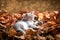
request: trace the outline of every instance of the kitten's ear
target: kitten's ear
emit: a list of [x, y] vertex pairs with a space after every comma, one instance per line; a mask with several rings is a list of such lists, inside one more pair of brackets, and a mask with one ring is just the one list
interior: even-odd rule
[[21, 15], [23, 16], [27, 15], [25, 14]]
[[29, 13], [33, 14], [36, 13], [34, 12], [36, 11], [33, 11]]

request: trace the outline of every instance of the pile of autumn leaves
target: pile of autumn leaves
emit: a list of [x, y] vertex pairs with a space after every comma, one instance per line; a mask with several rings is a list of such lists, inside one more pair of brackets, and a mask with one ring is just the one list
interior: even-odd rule
[[[42, 33], [39, 31], [43, 30], [45, 33], [49, 33], [47, 32], [51, 31], [53, 35], [58, 34], [56, 33], [60, 33], [55, 30], [59, 24], [55, 23], [57, 22], [57, 18], [56, 18], [58, 14], [59, 16], [58, 11], [53, 11], [49, 12], [47, 11], [40, 13], [37, 11], [36, 10], [35, 14], [38, 18], [39, 21], [43, 21], [45, 23], [43, 24], [42, 24], [38, 27], [40, 27], [40, 30], [38, 30], [39, 34]], [[23, 11], [18, 11], [20, 12], [10, 14], [3, 10], [1, 11], [0, 12], [0, 29], [5, 28], [9, 29], [11, 31], [7, 31], [8, 34], [12, 36], [13, 35], [14, 36], [16, 34], [13, 34], [17, 32], [14, 32], [14, 29], [11, 30], [10, 28], [19, 20], [22, 19], [22, 15], [27, 12]]]

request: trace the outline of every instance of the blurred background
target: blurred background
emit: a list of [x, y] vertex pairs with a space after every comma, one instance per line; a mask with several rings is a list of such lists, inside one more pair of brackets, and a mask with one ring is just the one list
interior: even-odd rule
[[32, 11], [33, 10], [40, 11], [40, 12], [48, 10], [48, 11], [57, 10], [59, 7], [60, 9], [60, 0], [0, 0], [0, 9], [4, 9], [11, 13], [16, 12], [19, 10], [24, 10], [28, 11], [31, 10]]

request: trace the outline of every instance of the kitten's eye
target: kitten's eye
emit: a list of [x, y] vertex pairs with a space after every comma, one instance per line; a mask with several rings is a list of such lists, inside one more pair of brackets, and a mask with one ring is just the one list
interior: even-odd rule
[[34, 17], [35, 20], [38, 20], [38, 17]]

